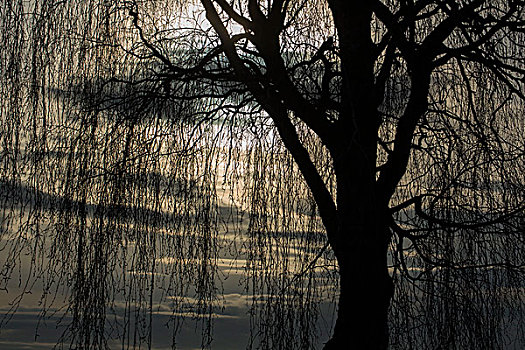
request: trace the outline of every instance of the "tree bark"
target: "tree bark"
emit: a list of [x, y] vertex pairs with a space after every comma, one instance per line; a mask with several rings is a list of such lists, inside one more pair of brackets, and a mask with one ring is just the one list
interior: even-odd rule
[[388, 312], [393, 292], [393, 284], [388, 272], [387, 253], [391, 235], [388, 223], [388, 204], [377, 192], [375, 177], [376, 150], [374, 137], [358, 132], [352, 140], [334, 154], [337, 183], [337, 231], [334, 238], [330, 241], [338, 262], [340, 278], [340, 292], [336, 325], [332, 338], [325, 346], [325, 350], [340, 349], [357, 349], [382, 350], [387, 349], [389, 340], [388, 329]]
[[[388, 327], [388, 312], [393, 292], [393, 286], [391, 278], [388, 272], [386, 256], [388, 245], [386, 239], [379, 243], [374, 237], [378, 237], [374, 232], [384, 224], [371, 223], [367, 228], [354, 225], [347, 231], [338, 234], [360, 238], [350, 240], [347, 244], [341, 243], [335, 249], [339, 266], [340, 282], [340, 292], [336, 324], [332, 337], [325, 346], [324, 350], [341, 349], [369, 349], [380, 350], [387, 349], [389, 340]], [[383, 227], [382, 231], [386, 234], [388, 227]]]

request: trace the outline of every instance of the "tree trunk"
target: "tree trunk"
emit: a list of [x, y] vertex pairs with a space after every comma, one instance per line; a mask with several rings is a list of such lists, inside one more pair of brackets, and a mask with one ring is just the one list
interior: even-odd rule
[[[360, 237], [342, 249], [337, 249], [336, 254], [339, 266], [340, 280], [340, 293], [338, 307], [337, 319], [333, 335], [324, 348], [325, 350], [340, 349], [362, 349], [379, 350], [387, 349], [389, 337], [388, 330], [388, 311], [393, 292], [393, 284], [387, 268], [386, 254], [388, 242], [376, 242], [371, 233], [377, 225], [371, 224], [367, 232], [355, 232], [351, 232], [353, 237]], [[347, 230], [346, 235], [351, 234]]]
[[338, 261], [340, 278], [340, 292], [337, 319], [332, 339], [325, 346], [324, 350], [341, 349], [380, 350], [387, 349], [389, 340], [388, 329], [388, 311], [393, 292], [393, 284], [388, 272], [387, 253], [391, 235], [388, 223], [389, 214], [387, 201], [376, 192], [375, 175], [375, 145], [371, 142], [361, 142], [362, 148], [353, 145], [336, 158], [344, 161], [335, 162], [337, 182], [337, 231], [329, 239]]

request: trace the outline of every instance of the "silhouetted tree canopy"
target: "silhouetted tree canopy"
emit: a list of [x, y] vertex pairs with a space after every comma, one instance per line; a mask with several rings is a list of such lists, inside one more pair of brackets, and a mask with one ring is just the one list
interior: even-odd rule
[[[63, 335], [57, 342], [68, 348], [125, 348], [154, 345], [153, 317], [165, 311], [171, 317], [167, 325], [176, 347], [181, 326], [193, 316], [202, 331], [202, 348], [213, 347], [213, 327], [219, 310], [228, 302], [222, 297], [230, 270], [248, 295], [252, 331], [245, 347], [265, 349], [387, 349], [504, 349], [525, 347], [525, 102], [525, 1], [509, 0], [204, 0], [108, 1], [2, 0], [0, 11], [0, 252], [0, 293], [17, 290], [0, 322], [0, 331], [17, 312], [28, 292], [37, 290], [42, 323], [59, 314]], [[326, 300], [335, 307], [326, 331], [318, 328]]]

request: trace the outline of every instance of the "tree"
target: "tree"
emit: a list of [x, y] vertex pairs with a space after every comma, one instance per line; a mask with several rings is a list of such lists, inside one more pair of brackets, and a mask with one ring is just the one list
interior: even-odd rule
[[[170, 122], [185, 126], [222, 124], [246, 126], [259, 134], [277, 133], [309, 190], [327, 237], [327, 244], [337, 260], [340, 287], [336, 326], [325, 348], [387, 349], [390, 340], [392, 347], [416, 346], [452, 347], [502, 344], [505, 339], [483, 335], [486, 319], [500, 327], [522, 317], [524, 188], [523, 110], [525, 3], [521, 1], [286, 1], [243, 1], [203, 0], [199, 3], [141, 3], [132, 1], [117, 5], [100, 5], [97, 34], [83, 41], [103, 48], [101, 73], [86, 69], [88, 76], [101, 78], [95, 87], [81, 87], [92, 99], [82, 98], [88, 112], [112, 110], [131, 136], [146, 111], [160, 113], [153, 104], [156, 100], [177, 117]], [[264, 224], [262, 212], [278, 208], [262, 203], [253, 191], [251, 227]], [[201, 198], [213, 197], [214, 177], [205, 172]], [[505, 299], [521, 311], [511, 314], [495, 299], [506, 288]], [[108, 203], [125, 204], [124, 189], [114, 188]], [[184, 21], [176, 22], [169, 12], [170, 7], [190, 13]], [[106, 19], [125, 18], [118, 30], [104, 25]], [[124, 52], [127, 62], [112, 61], [108, 53]], [[125, 169], [115, 167], [116, 184], [122, 183]], [[125, 141], [122, 164], [126, 164], [131, 141]], [[208, 138], [202, 149], [223, 147]], [[249, 180], [268, 190], [269, 182], [256, 178]], [[86, 130], [98, 128], [95, 121], [86, 121]], [[432, 320], [433, 331], [417, 318]], [[425, 340], [410, 339], [419, 333], [426, 335]], [[203, 198], [200, 209], [211, 206]], [[87, 211], [85, 198], [79, 210]], [[479, 320], [460, 326], [466, 320]]]

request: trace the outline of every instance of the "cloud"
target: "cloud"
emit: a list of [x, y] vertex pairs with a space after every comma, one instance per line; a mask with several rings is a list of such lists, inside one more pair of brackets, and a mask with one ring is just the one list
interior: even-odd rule
[[56, 346], [56, 343], [44, 343], [35, 341], [33, 342], [11, 341], [4, 341], [0, 340], [0, 348], [4, 350], [9, 350], [14, 349], [12, 350], [29, 349], [51, 349]]

